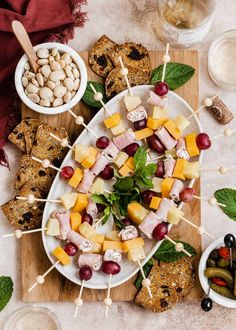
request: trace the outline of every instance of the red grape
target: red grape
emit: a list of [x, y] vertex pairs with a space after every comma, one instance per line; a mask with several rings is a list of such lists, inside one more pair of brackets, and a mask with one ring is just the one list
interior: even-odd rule
[[128, 226], [133, 224], [130, 218], [126, 217], [127, 218], [124, 218], [120, 221], [126, 226]]
[[134, 156], [136, 152], [139, 147], [139, 144], [137, 143], [132, 143], [129, 145], [124, 149], [127, 154], [131, 157], [132, 157]]
[[145, 204], [149, 205], [151, 201], [152, 197], [157, 196], [157, 193], [154, 191], [150, 190], [146, 190], [144, 191], [143, 191], [141, 195], [142, 199], [143, 200]]
[[147, 119], [145, 118], [143, 119], [142, 119], [138, 121], [134, 122], [134, 129], [136, 130], [140, 130], [145, 128], [147, 124]]
[[84, 222], [88, 222], [91, 226], [93, 223], [93, 219], [91, 215], [85, 212], [82, 213], [81, 222], [83, 223]]
[[65, 179], [69, 179], [73, 176], [74, 172], [74, 169], [70, 166], [66, 166], [64, 167], [63, 167], [61, 172], [60, 173], [61, 178]]
[[201, 150], [205, 150], [210, 148], [211, 146], [211, 141], [208, 135], [209, 134], [204, 133], [200, 133], [200, 135], [199, 133], [196, 139], [196, 143], [200, 151]]
[[164, 167], [164, 161], [160, 160], [162, 161], [159, 161], [157, 165], [157, 169], [155, 173], [155, 176], [159, 177], [163, 177], [165, 172]]
[[168, 93], [169, 89], [169, 85], [165, 82], [160, 82], [155, 85], [155, 90], [154, 90], [157, 95], [162, 96], [166, 95]]
[[114, 275], [120, 272], [121, 268], [119, 264], [113, 261], [104, 261], [102, 265], [102, 271], [107, 274], [111, 274]]
[[164, 239], [165, 235], [167, 235], [168, 231], [168, 225], [164, 222], [163, 222], [159, 224], [154, 228], [152, 235], [153, 233], [153, 238], [159, 241], [160, 240]]
[[107, 164], [103, 170], [100, 174], [103, 179], [106, 180], [111, 180], [109, 179], [113, 178], [114, 174], [114, 170], [110, 164]]
[[98, 211], [99, 212], [105, 211], [104, 210], [106, 207], [106, 205], [98, 203], [96, 203], [96, 204]]
[[154, 151], [158, 153], [163, 153], [165, 151], [165, 147], [164, 146], [155, 134], [147, 138], [147, 142], [149, 147]]
[[81, 267], [79, 271], [79, 276], [81, 280], [83, 280], [87, 281], [91, 279], [93, 274], [92, 271], [92, 270], [88, 265], [84, 265], [86, 266]]
[[109, 143], [109, 139], [105, 136], [101, 136], [103, 137], [99, 137], [96, 142], [96, 147], [100, 149], [106, 149], [104, 148], [108, 147]]
[[65, 245], [64, 249], [66, 253], [70, 256], [75, 256], [77, 254], [78, 250], [77, 246], [71, 242], [69, 242]]
[[184, 188], [180, 194], [180, 197], [181, 201], [185, 202], [186, 203], [190, 202], [195, 197], [193, 197], [195, 194], [195, 190], [194, 188], [186, 187], [188, 188]]

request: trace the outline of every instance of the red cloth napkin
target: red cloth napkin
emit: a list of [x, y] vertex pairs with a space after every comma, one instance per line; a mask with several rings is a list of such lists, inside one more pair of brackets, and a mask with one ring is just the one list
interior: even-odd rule
[[[11, 24], [12, 20], [19, 20], [24, 26], [29, 34], [33, 45], [46, 41], [54, 41], [63, 43], [67, 43], [69, 39], [73, 39], [75, 26], [83, 26], [86, 19], [86, 13], [81, 11], [81, 5], [86, 4], [86, 0], [1, 0], [0, 3], [0, 148], [1, 150], [7, 140], [7, 136], [14, 126], [18, 123], [20, 116], [19, 102], [16, 101], [17, 97], [14, 87], [12, 76], [17, 63], [23, 53], [17, 40], [13, 34]], [[4, 152], [0, 151], [0, 164], [7, 167], [7, 160], [2, 158]]]

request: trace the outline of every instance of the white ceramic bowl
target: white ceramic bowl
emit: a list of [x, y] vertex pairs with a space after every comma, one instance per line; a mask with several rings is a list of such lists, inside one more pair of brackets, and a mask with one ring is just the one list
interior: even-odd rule
[[[224, 246], [224, 237], [222, 237], [212, 242], [206, 249], [202, 255], [201, 260], [200, 258], [199, 268], [198, 270], [200, 282], [203, 289], [206, 294], [208, 293], [209, 285], [207, 277], [203, 274], [207, 266], [206, 263], [210, 253], [216, 248], [221, 247], [219, 246]], [[223, 296], [211, 289], [209, 295], [210, 298], [215, 302], [225, 307], [232, 308], [236, 308], [236, 300], [233, 300]]]
[[85, 91], [87, 83], [87, 71], [84, 62], [80, 56], [75, 50], [70, 47], [63, 44], [52, 42], [47, 43], [43, 43], [36, 46], [34, 48], [35, 51], [41, 48], [45, 48], [49, 49], [58, 48], [59, 52], [65, 52], [69, 53], [75, 63], [78, 67], [80, 72], [80, 84], [79, 88], [73, 98], [69, 102], [62, 105], [58, 107], [44, 107], [37, 104], [33, 102], [29, 99], [25, 93], [21, 80], [23, 75], [24, 70], [24, 66], [28, 60], [27, 55], [23, 55], [17, 65], [15, 72], [15, 86], [19, 96], [24, 103], [30, 108], [35, 111], [41, 113], [51, 115], [62, 113], [70, 109], [78, 103], [82, 97]]

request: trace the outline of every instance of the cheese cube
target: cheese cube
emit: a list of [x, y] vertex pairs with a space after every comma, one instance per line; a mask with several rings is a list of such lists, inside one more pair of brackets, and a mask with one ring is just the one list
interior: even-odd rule
[[82, 211], [87, 207], [88, 203], [88, 198], [87, 194], [78, 193], [77, 195], [77, 199], [75, 205], [73, 209], [73, 211], [77, 212], [81, 212]]
[[177, 140], [179, 139], [181, 135], [181, 131], [180, 131], [172, 120], [168, 120], [168, 121], [164, 123], [164, 127], [167, 129], [170, 134], [171, 135]]
[[81, 218], [82, 218], [80, 213], [76, 212], [72, 212], [70, 215], [70, 221], [71, 229], [76, 232], [79, 232], [79, 228], [81, 224]]
[[139, 96], [129, 95], [131, 94], [126, 94], [124, 97], [124, 101], [127, 111], [131, 111], [133, 110], [141, 104], [142, 102], [141, 98]]
[[98, 177], [97, 177], [93, 183], [90, 189], [89, 190], [90, 193], [93, 194], [103, 194], [104, 192], [104, 180], [102, 178]]
[[151, 128], [147, 127], [147, 128], [142, 129], [134, 132], [135, 136], [136, 141], [137, 140], [141, 140], [153, 135], [154, 133], [154, 132]]
[[180, 209], [174, 206], [170, 206], [167, 214], [167, 221], [171, 224], [176, 225], [180, 222], [181, 218], [182, 217], [184, 216], [184, 212], [180, 210]]
[[183, 171], [183, 175], [188, 179], [194, 179], [199, 178], [200, 175], [199, 162], [190, 162], [186, 161], [185, 166]]
[[188, 134], [185, 138], [186, 144], [186, 148], [190, 156], [190, 157], [194, 157], [199, 155], [200, 153], [200, 152], [197, 146], [196, 141], [196, 134], [194, 133], [190, 133], [192, 134]]
[[88, 250], [90, 251], [84, 252], [82, 253], [90, 253], [101, 254], [102, 252], [102, 244], [98, 243], [99, 242], [92, 241], [92, 249]]
[[155, 130], [156, 130], [166, 122], [166, 119], [156, 119], [149, 117], [148, 116], [147, 123], [147, 127], [152, 129]]
[[149, 207], [153, 209], [157, 210], [159, 206], [162, 199], [160, 197], [154, 196], [153, 196], [150, 203]]
[[119, 168], [124, 164], [129, 157], [128, 154], [124, 153], [126, 152], [120, 151], [117, 156], [114, 162], [115, 165]]
[[46, 234], [50, 236], [59, 236], [60, 234], [60, 226], [59, 222], [57, 218], [49, 218], [49, 221], [48, 219], [47, 225]]
[[92, 167], [94, 164], [97, 158], [98, 150], [91, 146], [89, 148], [89, 156], [80, 164], [84, 167], [88, 169]]
[[137, 262], [137, 261], [145, 258], [145, 253], [143, 247], [140, 246], [140, 247], [133, 248], [129, 250], [127, 256], [130, 261]]
[[127, 212], [128, 210], [128, 215], [132, 221], [136, 223], [138, 226], [142, 222], [149, 212], [149, 211], [145, 209], [142, 205], [135, 201], [128, 204]]
[[190, 125], [190, 122], [181, 114], [178, 116], [173, 120], [178, 129], [182, 132], [183, 131]]
[[112, 134], [116, 136], [123, 133], [127, 130], [127, 128], [123, 120], [121, 120], [119, 124], [116, 126], [111, 128], [111, 130]]
[[166, 108], [162, 109], [156, 106], [153, 106], [152, 113], [152, 118], [155, 119], [161, 119], [166, 121], [167, 119], [168, 121], [168, 110]]
[[65, 253], [64, 249], [59, 246], [52, 251], [52, 255], [54, 255], [62, 264], [62, 265], [66, 266], [66, 265], [70, 264], [70, 258], [66, 252]]
[[80, 144], [76, 144], [75, 147], [75, 161], [79, 162], [80, 163], [86, 159], [89, 155], [89, 147], [85, 145]]
[[116, 113], [110, 116], [104, 120], [104, 125], [105, 123], [106, 128], [111, 128], [116, 126], [120, 123], [121, 119], [120, 113], [118, 113], [120, 112]]
[[134, 158], [133, 157], [129, 157], [125, 164], [126, 165], [132, 170], [136, 169], [135, 168], [134, 162]]
[[117, 231], [110, 231], [108, 232], [107, 232], [105, 237], [107, 241], [121, 241], [121, 239], [119, 235], [119, 232]]
[[73, 207], [74, 207], [75, 203], [77, 199], [77, 193], [68, 193], [63, 195], [60, 197], [60, 201], [61, 200], [64, 207], [68, 210]]
[[173, 177], [178, 179], [185, 180], [185, 175], [183, 174], [186, 162], [186, 160], [184, 159], [178, 158], [176, 162], [174, 170], [172, 175]]
[[71, 185], [73, 188], [77, 188], [77, 187], [81, 181], [83, 177], [83, 170], [79, 168], [76, 168], [73, 175], [68, 182], [70, 186]]
[[87, 222], [84, 222], [80, 225], [79, 230], [80, 234], [85, 237], [85, 238], [90, 239], [95, 235], [97, 234], [96, 230]]
[[142, 237], [139, 237], [134, 239], [128, 240], [123, 242], [123, 248], [124, 252], [128, 252], [131, 249], [140, 247], [144, 246], [144, 241]]
[[165, 198], [169, 198], [169, 194], [171, 190], [172, 186], [174, 182], [174, 180], [175, 179], [171, 178], [168, 177], [164, 179], [162, 183], [162, 197]]
[[120, 175], [124, 176], [124, 177], [128, 175], [132, 170], [131, 171], [130, 167], [128, 167], [125, 163], [118, 171]]
[[102, 244], [104, 242], [105, 236], [101, 234], [96, 233], [96, 234], [91, 237], [91, 240], [100, 244]]
[[158, 193], [161, 193], [162, 191], [162, 185], [163, 179], [161, 178], [154, 177], [152, 180], [153, 188], [152, 186], [151, 190], [156, 192]]
[[103, 252], [105, 252], [107, 250], [112, 250], [123, 251], [123, 244], [122, 242], [114, 241], [106, 241], [106, 239], [103, 243]]

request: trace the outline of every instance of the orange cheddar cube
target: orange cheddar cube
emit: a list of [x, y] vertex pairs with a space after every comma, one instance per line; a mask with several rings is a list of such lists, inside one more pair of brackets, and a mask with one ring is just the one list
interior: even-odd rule
[[73, 188], [77, 188], [77, 187], [81, 181], [83, 177], [83, 170], [79, 168], [76, 168], [73, 175], [68, 182], [70, 186], [71, 185]]
[[114, 250], [123, 251], [123, 244], [122, 242], [114, 241], [104, 241], [103, 244], [103, 252], [107, 250]]
[[123, 248], [124, 252], [128, 252], [131, 249], [140, 247], [144, 246], [144, 242], [143, 238], [139, 237], [134, 239], [133, 239], [125, 241], [124, 243], [123, 241]]
[[125, 163], [118, 171], [120, 175], [125, 176], [126, 176], [132, 171], [129, 166], [128, 167]]
[[194, 133], [190, 133], [192, 134], [189, 134], [185, 137], [186, 145], [187, 150], [190, 156], [190, 157], [194, 157], [199, 155], [200, 153], [200, 152], [197, 146], [196, 141], [196, 134]]
[[94, 164], [97, 158], [98, 150], [91, 146], [89, 148], [89, 156], [80, 164], [84, 167], [88, 169], [92, 167]]
[[154, 196], [153, 196], [150, 203], [149, 207], [153, 209], [157, 210], [159, 206], [162, 199], [160, 197]]
[[168, 177], [164, 179], [161, 186], [162, 190], [162, 197], [165, 198], [169, 198], [169, 194], [171, 189], [174, 182], [174, 180], [175, 179], [171, 178]]
[[59, 260], [61, 264], [65, 266], [71, 263], [69, 262], [71, 261], [69, 256], [64, 250], [64, 249], [59, 246], [57, 247], [52, 251], [52, 255], [56, 257]]
[[145, 128], [134, 132], [136, 133], [134, 133], [135, 135], [136, 140], [142, 140], [154, 134], [154, 133], [153, 129], [152, 129], [148, 127]]
[[175, 121], [169, 120], [168, 121], [164, 123], [164, 126], [173, 137], [177, 140], [179, 139], [181, 135], [181, 131], [179, 130], [174, 122]]
[[147, 123], [147, 127], [151, 129], [156, 130], [166, 122], [166, 119], [156, 119], [149, 117], [148, 116]]
[[172, 175], [173, 177], [178, 179], [185, 180], [186, 178], [184, 174], [183, 174], [186, 163], [186, 160], [184, 159], [178, 158], [176, 162], [176, 164]]
[[115, 113], [104, 120], [104, 125], [105, 123], [106, 128], [112, 128], [116, 126], [120, 123], [121, 119], [120, 113]]
[[126, 165], [132, 170], [136, 169], [135, 168], [134, 162], [134, 158], [133, 157], [129, 157], [125, 164]]
[[82, 211], [87, 207], [88, 203], [88, 198], [87, 194], [78, 193], [77, 199], [75, 205], [73, 209], [74, 212], [80, 212]]
[[77, 212], [72, 212], [70, 215], [70, 219], [71, 229], [76, 232], [79, 232], [79, 227], [81, 224], [81, 214]]

